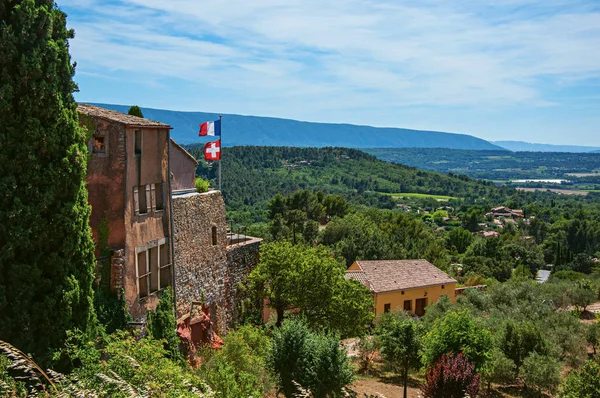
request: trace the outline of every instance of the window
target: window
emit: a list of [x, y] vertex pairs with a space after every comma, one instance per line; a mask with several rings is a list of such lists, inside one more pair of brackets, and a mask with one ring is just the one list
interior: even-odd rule
[[405, 311], [411, 311], [412, 309], [412, 300], [405, 300], [404, 303], [403, 307]]
[[134, 186], [134, 207], [135, 215], [140, 215], [148, 213], [148, 204], [150, 197], [150, 185], [140, 185], [138, 186]]
[[142, 131], [140, 130], [134, 130], [134, 154], [138, 156], [142, 155]]
[[386, 313], [390, 312], [391, 308], [391, 304], [389, 303], [385, 304], [384, 305], [384, 312]]
[[155, 183], [153, 189], [153, 194], [154, 198], [153, 201], [154, 207], [156, 211], [159, 211], [164, 209], [163, 187], [163, 183]]
[[171, 285], [171, 265], [168, 246], [166, 237], [155, 243], [136, 248], [136, 267], [138, 283], [138, 293], [140, 299], [144, 298]]
[[214, 226], [212, 228], [212, 246], [217, 245], [217, 228], [218, 227]]
[[147, 257], [146, 258], [147, 251], [142, 251], [138, 253], [136, 258], [137, 264], [138, 286], [139, 297], [142, 298], [147, 297], [149, 293], [148, 286], [149, 288], [149, 273]]
[[403, 291], [401, 291], [401, 295], [404, 295], [406, 293]]
[[106, 153], [106, 139], [107, 139], [105, 134], [94, 134], [93, 137], [93, 145], [92, 152], [96, 154], [102, 154]]
[[445, 289], [445, 285], [441, 285], [441, 288], [444, 289]]

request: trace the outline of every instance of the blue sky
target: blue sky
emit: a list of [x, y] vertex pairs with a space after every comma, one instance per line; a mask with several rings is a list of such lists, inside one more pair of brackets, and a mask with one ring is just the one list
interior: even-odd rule
[[489, 140], [519, 140], [544, 143], [600, 146], [600, 0], [473, 0], [455, 1], [433, 0], [226, 0], [56, 0], [68, 16], [68, 25], [77, 32], [71, 44], [72, 59], [77, 62], [76, 79], [79, 85], [78, 101], [129, 104], [173, 110], [216, 112], [289, 118], [301, 120], [412, 128], [465, 133]]

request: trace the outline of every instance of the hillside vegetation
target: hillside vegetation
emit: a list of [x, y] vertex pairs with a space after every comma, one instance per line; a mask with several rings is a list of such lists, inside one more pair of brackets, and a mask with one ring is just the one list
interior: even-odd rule
[[[396, 193], [440, 195], [461, 198], [467, 202], [496, 201], [506, 197], [512, 191], [507, 188], [498, 188], [489, 182], [476, 181], [464, 176], [448, 175], [415, 169], [411, 167], [385, 162], [358, 150], [342, 148], [233, 147], [223, 149], [222, 177], [224, 198], [229, 209], [239, 209], [245, 206], [254, 206], [263, 207], [277, 192], [286, 195], [300, 189], [320, 190], [327, 194], [340, 194], [352, 203], [371, 205], [378, 207], [390, 208], [395, 206], [395, 202], [389, 194]], [[205, 162], [201, 161], [197, 173], [200, 177], [211, 179], [216, 187], [217, 166], [209, 168]], [[198, 160], [203, 158], [202, 147], [187, 148]]]
[[600, 153], [535, 152], [480, 151], [425, 148], [370, 148], [362, 150], [382, 160], [408, 165], [422, 169], [446, 173], [450, 172], [462, 174], [475, 178], [495, 180], [524, 179], [528, 178], [535, 179], [551, 178], [556, 179], [578, 179], [582, 182], [600, 182], [600, 174], [593, 176], [600, 168]]

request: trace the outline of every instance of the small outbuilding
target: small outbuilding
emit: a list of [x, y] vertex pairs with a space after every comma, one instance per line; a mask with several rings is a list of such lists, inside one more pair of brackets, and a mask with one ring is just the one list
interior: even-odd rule
[[370, 289], [373, 295], [375, 307], [375, 315], [395, 310], [402, 310], [421, 316], [425, 314], [425, 306], [437, 302], [441, 296], [446, 295], [454, 302], [457, 281], [426, 260], [379, 260], [377, 261], [356, 261], [350, 266], [345, 275], [347, 279], [355, 279]]

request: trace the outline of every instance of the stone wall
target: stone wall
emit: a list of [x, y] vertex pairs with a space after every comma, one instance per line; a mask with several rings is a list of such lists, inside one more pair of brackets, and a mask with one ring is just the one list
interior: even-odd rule
[[[220, 191], [215, 191], [201, 194], [196, 193], [173, 196], [174, 243], [175, 289], [178, 318], [189, 312], [191, 302], [204, 299], [210, 310], [217, 334], [224, 334], [238, 318], [236, 300], [238, 283], [243, 280], [257, 263], [260, 239], [254, 239], [231, 246], [227, 246], [227, 237], [225, 207]], [[215, 230], [216, 240], [213, 245], [213, 227]]]

